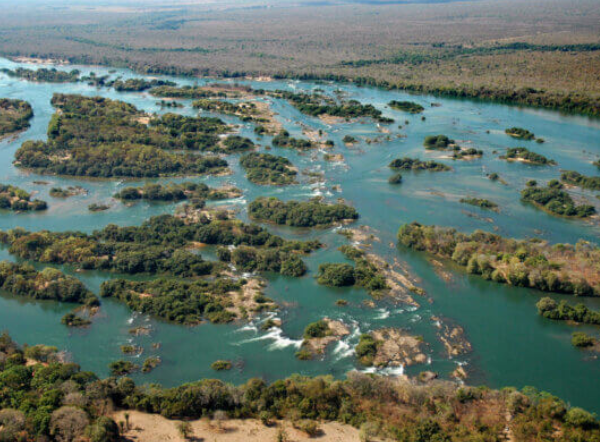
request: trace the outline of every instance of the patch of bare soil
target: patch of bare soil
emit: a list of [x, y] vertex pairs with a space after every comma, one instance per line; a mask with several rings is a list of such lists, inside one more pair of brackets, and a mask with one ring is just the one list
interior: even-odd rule
[[[267, 427], [258, 420], [254, 419], [239, 420], [235, 419], [226, 420], [219, 424], [205, 419], [189, 421], [192, 429], [190, 441], [219, 442], [265, 442], [276, 441], [281, 428], [287, 436], [287, 442], [295, 442], [311, 440], [306, 434], [293, 428], [291, 422], [279, 421], [274, 425]], [[156, 414], [151, 414], [134, 411], [119, 411], [112, 416], [116, 422], [130, 422], [123, 436], [131, 442], [185, 442], [178, 429], [180, 421], [170, 420]], [[317, 440], [321, 442], [360, 442], [358, 430], [350, 426], [334, 422], [324, 422], [319, 424], [321, 432]], [[127, 413], [128, 419], [124, 418]]]

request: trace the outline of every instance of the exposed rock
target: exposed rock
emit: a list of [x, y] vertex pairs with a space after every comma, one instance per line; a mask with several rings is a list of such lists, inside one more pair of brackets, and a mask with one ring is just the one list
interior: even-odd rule
[[334, 342], [341, 340], [345, 336], [350, 335], [350, 330], [342, 321], [329, 319], [328, 317], [323, 319], [327, 324], [329, 328], [326, 337], [305, 339], [302, 344], [301, 350], [310, 352], [313, 356], [323, 354], [328, 346]]
[[376, 330], [370, 333], [378, 343], [377, 352], [372, 363], [377, 367], [396, 366], [409, 366], [414, 364], [425, 363], [428, 357], [422, 352], [421, 348], [423, 341], [422, 337], [412, 336], [403, 330], [395, 328], [383, 328], [385, 329]]

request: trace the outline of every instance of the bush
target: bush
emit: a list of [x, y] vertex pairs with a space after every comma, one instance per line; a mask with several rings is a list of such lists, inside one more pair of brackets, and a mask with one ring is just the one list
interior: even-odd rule
[[320, 265], [318, 271], [317, 282], [322, 285], [339, 287], [346, 286], [351, 286], [355, 284], [354, 267], [348, 264], [325, 263]]
[[231, 361], [225, 360], [217, 360], [211, 364], [211, 368], [216, 371], [230, 370], [232, 368], [232, 364]]
[[589, 347], [594, 345], [595, 343], [595, 339], [591, 336], [590, 336], [583, 332], [574, 332], [572, 335], [572, 345], [576, 347]]

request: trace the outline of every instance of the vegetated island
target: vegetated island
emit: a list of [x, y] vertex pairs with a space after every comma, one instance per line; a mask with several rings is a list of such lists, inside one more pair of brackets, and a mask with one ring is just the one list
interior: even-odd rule
[[565, 217], [582, 218], [588, 218], [596, 213], [594, 206], [585, 204], [577, 205], [568, 193], [564, 191], [561, 183], [557, 180], [551, 180], [546, 187], [539, 187], [535, 181], [528, 182], [528, 186], [521, 192], [521, 199], [551, 214]]
[[455, 140], [451, 139], [445, 135], [442, 134], [438, 135], [430, 135], [425, 137], [423, 144], [425, 148], [430, 150], [435, 149], [444, 150], [449, 148], [452, 149], [458, 147]]
[[549, 159], [542, 155], [531, 151], [524, 147], [518, 147], [514, 148], [508, 148], [506, 154], [499, 157], [501, 159], [509, 161], [518, 161], [534, 165], [557, 165], [556, 161]]
[[5, 137], [13, 135], [29, 127], [30, 123], [29, 122], [34, 115], [31, 105], [27, 102], [22, 100], [14, 99], [0, 98], [0, 141]]
[[266, 221], [281, 225], [285, 225], [295, 227], [327, 227], [339, 223], [347, 223], [358, 219], [359, 215], [357, 211], [352, 207], [342, 203], [325, 203], [315, 199], [308, 201], [282, 201], [274, 197], [259, 197], [248, 205], [248, 213], [251, 218], [260, 221]]
[[401, 101], [393, 100], [388, 103], [388, 106], [394, 109], [415, 114], [424, 112], [424, 107], [417, 103], [409, 101]]
[[87, 97], [72, 95], [54, 94], [52, 103], [57, 109], [48, 126], [48, 141], [26, 141], [15, 153], [15, 164], [19, 167], [32, 169], [36, 172], [75, 176], [116, 177], [154, 177], [166, 175], [194, 175], [226, 172], [227, 161], [216, 157], [176, 153], [172, 150], [209, 150], [218, 144], [217, 135], [229, 131], [227, 125], [218, 119], [207, 119], [168, 114], [152, 119], [129, 104], [100, 97]]
[[280, 90], [275, 91], [265, 91], [266, 94], [289, 101], [293, 106], [301, 112], [309, 116], [325, 118], [330, 122], [336, 122], [332, 119], [338, 118], [346, 120], [354, 119], [362, 117], [368, 117], [385, 124], [391, 123], [395, 120], [381, 116], [382, 112], [370, 104], [363, 105], [358, 100], [337, 100], [333, 98], [317, 92], [310, 94], [302, 92], [298, 93]]
[[49, 190], [49, 195], [56, 198], [67, 198], [78, 195], [87, 194], [88, 192], [86, 189], [80, 186], [69, 186], [65, 188], [59, 187], [54, 187]]
[[535, 134], [526, 129], [518, 127], [513, 127], [511, 128], [507, 128], [505, 131], [506, 134], [512, 137], [517, 139], [528, 140], [534, 140], [535, 138]]
[[143, 78], [132, 78], [124, 80], [117, 80], [110, 82], [105, 83], [105, 86], [109, 87], [113, 87], [117, 92], [142, 92], [158, 86], [176, 86], [176, 83], [171, 81], [154, 79], [150, 80]]
[[460, 198], [459, 202], [479, 207], [483, 209], [498, 211], [498, 204], [486, 199], [470, 197], [468, 198]]
[[264, 101], [245, 101], [237, 103], [214, 99], [201, 99], [193, 102], [192, 107], [200, 109], [238, 117], [245, 122], [250, 122], [256, 124], [255, 133], [262, 135], [266, 134], [275, 135], [284, 129], [282, 125], [275, 117], [275, 114], [272, 112], [268, 103]]
[[322, 245], [317, 241], [292, 241], [270, 234], [267, 230], [255, 225], [247, 225], [236, 219], [229, 219], [224, 212], [202, 212], [198, 220], [191, 220], [171, 215], [163, 215], [151, 218], [140, 226], [120, 227], [112, 224], [90, 234], [79, 232], [28, 232], [19, 228], [0, 233], [0, 242], [9, 245], [9, 252], [22, 258], [42, 262], [60, 264], [70, 264], [80, 269], [92, 269], [111, 270], [126, 274], [154, 274], [187, 278], [221, 274], [224, 269], [224, 263], [203, 260], [200, 254], [191, 252], [190, 248], [204, 244], [227, 246], [236, 246], [227, 254], [221, 254], [221, 259], [231, 262], [244, 272], [270, 270], [293, 276], [300, 276], [307, 270], [300, 256], [317, 249]]
[[346, 257], [354, 262], [354, 266], [346, 263], [324, 263], [319, 265], [317, 277], [317, 282], [322, 285], [337, 287], [352, 286], [363, 287], [373, 297], [380, 298], [388, 293], [390, 289], [386, 277], [380, 268], [371, 261], [365, 252], [355, 247], [343, 245], [339, 249]]
[[0, 288], [5, 291], [14, 295], [37, 300], [49, 300], [95, 306], [99, 304], [97, 297], [91, 292], [76, 278], [66, 275], [58, 269], [46, 268], [42, 271], [38, 271], [28, 264], [19, 264], [6, 261], [0, 261]]
[[433, 226], [426, 226], [416, 223], [402, 225], [398, 233], [398, 240], [401, 245], [420, 251], [424, 251], [440, 258], [449, 259], [466, 269], [468, 273], [480, 275], [485, 279], [516, 286], [531, 288], [545, 291], [586, 296], [600, 295], [600, 282], [597, 277], [600, 273], [598, 269], [600, 264], [600, 249], [589, 243], [581, 242], [574, 246], [567, 244], [559, 244], [552, 246], [541, 240], [518, 240], [505, 238], [499, 235], [476, 230], [472, 235], [457, 232], [456, 229]]
[[[159, 414], [169, 419], [199, 419], [220, 411], [226, 418], [260, 419], [266, 422], [292, 416], [297, 425], [308, 428], [307, 422], [316, 425], [315, 419], [349, 424], [360, 429], [360, 433], [370, 439], [396, 434], [406, 440], [419, 440], [425, 433], [430, 440], [460, 440], [469, 437], [492, 440], [503, 437], [507, 427], [517, 440], [525, 440], [532, 430], [550, 440], [559, 431], [563, 440], [594, 440], [600, 437], [600, 426], [594, 416], [551, 395], [529, 387], [521, 392], [513, 388], [498, 390], [461, 385], [446, 381], [424, 383], [420, 381], [352, 372], [344, 380], [322, 377], [297, 376], [268, 383], [260, 379], [252, 379], [237, 387], [216, 379], [203, 379], [172, 388], [139, 386], [129, 377], [100, 379], [93, 372], [82, 372], [77, 364], [62, 361], [56, 348], [45, 346], [19, 347], [6, 333], [0, 339], [0, 376], [10, 388], [6, 389], [1, 414], [3, 435], [10, 441], [22, 436], [31, 439], [40, 436], [64, 441], [87, 438], [100, 442], [119, 442], [122, 432], [128, 432], [129, 412]], [[71, 396], [75, 394], [87, 403], [109, 403], [126, 413], [126, 421], [120, 427], [106, 410], [64, 405], [64, 401], [48, 401], [48, 391], [54, 391], [61, 398], [68, 385]], [[441, 401], [452, 409], [462, 410], [454, 419], [447, 420], [437, 411], [423, 406], [423, 401]], [[116, 361], [109, 366], [112, 376], [123, 376], [140, 368], [130, 361]], [[27, 410], [9, 408], [9, 404], [18, 403], [24, 395], [29, 399]], [[482, 409], [495, 410], [485, 415], [487, 425], [473, 425], [473, 421], [481, 418]]]
[[404, 158], [394, 159], [387, 167], [398, 170], [410, 170], [417, 171], [426, 170], [434, 172], [438, 172], [447, 171], [451, 170], [451, 167], [439, 162], [434, 161], [430, 160], [428, 161], [424, 161], [407, 157], [402, 157]]
[[45, 201], [37, 199], [31, 200], [31, 194], [20, 188], [12, 185], [0, 184], [0, 209], [6, 209], [14, 211], [39, 211], [46, 210], [48, 206]]
[[299, 350], [296, 354], [296, 358], [303, 360], [309, 360], [324, 354], [328, 346], [333, 343], [339, 341], [344, 337], [350, 334], [349, 328], [341, 321], [325, 318], [318, 321], [308, 324], [305, 329], [303, 335], [303, 341]]
[[286, 148], [298, 150], [302, 151], [311, 149], [315, 149], [323, 146], [319, 143], [314, 142], [309, 140], [291, 137], [288, 131], [282, 130], [273, 138], [272, 142], [273, 146], [282, 148]]
[[567, 184], [580, 187], [584, 189], [595, 190], [597, 191], [600, 190], [600, 177], [596, 176], [591, 177], [583, 175], [575, 171], [564, 171], [560, 176], [561, 181]]
[[167, 202], [176, 202], [185, 200], [189, 200], [196, 204], [203, 205], [205, 200], [221, 200], [240, 197], [242, 193], [241, 190], [234, 187], [212, 188], [203, 183], [186, 182], [176, 183], [172, 183], [163, 184], [146, 184], [140, 187], [126, 187], [113, 196], [124, 202], [128, 202], [140, 200]]
[[80, 71], [76, 69], [71, 70], [70, 72], [58, 70], [55, 68], [40, 68], [36, 70], [26, 69], [27, 68], [17, 67], [16, 69], [12, 70], [6, 68], [0, 69], [1, 72], [11, 77], [20, 78], [28, 81], [37, 82], [62, 83], [71, 83], [78, 82], [79, 80]]
[[538, 313], [545, 318], [554, 320], [571, 321], [576, 323], [600, 325], [600, 312], [590, 309], [584, 304], [580, 303], [572, 306], [564, 300], [559, 302], [556, 301], [548, 297], [543, 297], [536, 305], [538, 309]]
[[267, 153], [258, 153], [254, 152], [240, 157], [240, 165], [245, 169], [248, 180], [254, 184], [271, 185], [283, 185], [296, 184], [297, 171], [290, 160], [284, 157], [272, 155]]
[[164, 98], [187, 99], [226, 98], [232, 98], [236, 99], [256, 93], [249, 86], [234, 84], [213, 83], [201, 86], [190, 86], [186, 85], [180, 87], [167, 85], [155, 87], [150, 90], [150, 94], [154, 96]]

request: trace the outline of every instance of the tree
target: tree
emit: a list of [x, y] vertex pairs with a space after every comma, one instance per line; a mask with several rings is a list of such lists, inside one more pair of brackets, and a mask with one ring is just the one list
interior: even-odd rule
[[190, 423], [185, 421], [184, 421], [177, 423], [177, 428], [179, 433], [184, 439], [185, 440], [191, 439], [193, 432], [193, 431], [192, 427]]
[[52, 413], [50, 425], [50, 434], [59, 442], [73, 442], [83, 435], [89, 423], [89, 419], [85, 411], [75, 407], [69, 406], [65, 406], [58, 409]]

